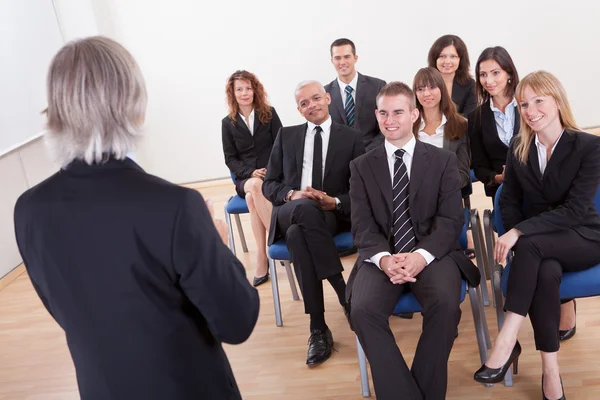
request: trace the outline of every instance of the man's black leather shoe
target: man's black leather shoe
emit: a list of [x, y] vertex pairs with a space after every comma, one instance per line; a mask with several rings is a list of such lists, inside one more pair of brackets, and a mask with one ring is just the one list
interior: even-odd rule
[[312, 329], [308, 344], [309, 345], [306, 364], [309, 366], [313, 366], [321, 363], [327, 360], [331, 354], [333, 343], [333, 339], [331, 331], [328, 329], [324, 331], [317, 329]]

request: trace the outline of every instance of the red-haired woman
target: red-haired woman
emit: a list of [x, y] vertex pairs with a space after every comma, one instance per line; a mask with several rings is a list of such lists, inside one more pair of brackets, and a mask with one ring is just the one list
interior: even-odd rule
[[268, 281], [268, 261], [266, 251], [266, 233], [270, 225], [272, 205], [262, 194], [262, 186], [273, 143], [282, 125], [280, 120], [274, 108], [269, 105], [266, 93], [263, 86], [254, 74], [243, 70], [238, 70], [229, 77], [226, 87], [226, 91], [229, 113], [222, 121], [222, 138], [225, 163], [234, 175], [235, 184], [238, 195], [246, 199], [250, 213], [252, 230], [256, 241], [257, 249], [256, 269], [253, 285], [257, 286]]

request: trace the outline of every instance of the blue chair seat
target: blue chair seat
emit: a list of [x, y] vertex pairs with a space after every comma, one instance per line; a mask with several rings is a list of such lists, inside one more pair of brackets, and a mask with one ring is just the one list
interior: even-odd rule
[[[598, 296], [599, 290], [598, 282], [600, 282], [600, 264], [599, 264], [591, 268], [577, 272], [567, 272], [563, 273], [562, 281], [560, 287], [560, 298], [563, 299], [589, 297], [594, 296]], [[510, 262], [505, 268], [502, 274], [501, 283], [502, 293], [506, 296], [507, 285], [511, 264]]]
[[[275, 260], [290, 260], [291, 256], [288, 249], [284, 239], [280, 239], [271, 245], [268, 250], [269, 257]], [[334, 236], [334, 241], [336, 245], [338, 252], [343, 252], [348, 250], [352, 248], [353, 246], [352, 236], [351, 232], [344, 232]]]
[[[409, 292], [402, 295], [399, 300], [394, 309], [394, 313], [410, 313], [421, 312], [422, 308], [421, 306], [412, 292]], [[464, 301], [466, 294], [466, 281], [462, 280], [460, 303]]]
[[231, 197], [229, 201], [226, 205], [226, 209], [227, 213], [232, 214], [238, 214], [249, 213], [249, 210], [246, 201], [238, 195], [236, 195]]
[[471, 182], [477, 182], [479, 181], [475, 175], [474, 170], [472, 169], [470, 169], [470, 174]]

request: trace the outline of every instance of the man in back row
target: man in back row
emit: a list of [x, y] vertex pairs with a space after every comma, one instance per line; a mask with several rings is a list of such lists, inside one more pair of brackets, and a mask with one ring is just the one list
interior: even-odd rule
[[362, 133], [365, 147], [367, 151], [381, 144], [383, 140], [374, 112], [376, 108], [375, 99], [377, 95], [386, 82], [380, 79], [360, 74], [356, 70], [355, 65], [358, 59], [356, 52], [355, 44], [349, 39], [342, 38], [334, 41], [330, 47], [331, 61], [336, 69], [338, 77], [325, 86], [325, 91], [331, 95], [331, 102], [329, 112], [333, 121], [350, 127]]

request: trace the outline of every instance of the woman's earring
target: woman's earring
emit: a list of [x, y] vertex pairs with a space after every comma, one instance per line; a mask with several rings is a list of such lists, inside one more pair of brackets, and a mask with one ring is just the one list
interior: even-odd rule
[[509, 77], [508, 81], [509, 85], [511, 83], [511, 79]]

